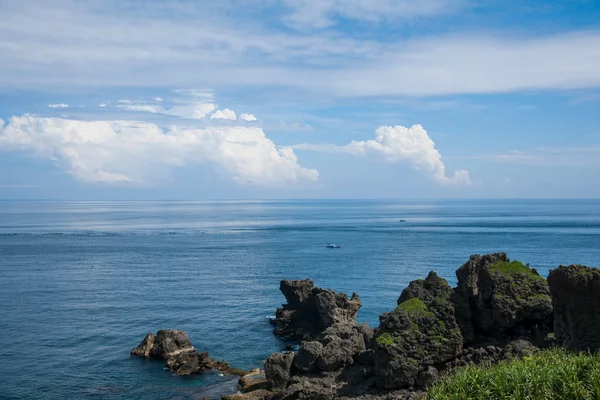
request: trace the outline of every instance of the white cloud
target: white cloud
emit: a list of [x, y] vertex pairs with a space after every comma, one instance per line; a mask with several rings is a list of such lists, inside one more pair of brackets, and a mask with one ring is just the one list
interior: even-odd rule
[[130, 111], [148, 112], [151, 113], [163, 113], [165, 109], [162, 109], [162, 107], [146, 104], [127, 104], [123, 106], [118, 107], [125, 110]]
[[99, 104], [98, 107], [102, 108], [106, 108], [108, 105], [107, 103], [103, 102]]
[[[322, 32], [318, 35], [295, 32], [274, 31], [268, 24], [255, 23], [243, 24], [213, 13], [216, 1], [208, 5], [190, 2], [171, 2], [163, 5], [129, 2], [126, 10], [116, 7], [114, 2], [85, 2], [66, 0], [54, 3], [51, 11], [41, 0], [2, 2], [2, 11], [11, 17], [0, 22], [0, 47], [3, 57], [0, 67], [0, 87], [45, 88], [155, 86], [158, 81], [164, 87], [187, 85], [212, 89], [246, 87], [285, 88], [304, 89], [324, 97], [355, 96], [430, 96], [460, 94], [514, 92], [528, 90], [562, 90], [600, 87], [600, 30], [563, 31], [556, 34], [485, 32], [455, 34], [403, 35], [377, 40], [379, 31], [365, 35], [349, 34], [347, 29]], [[372, 20], [383, 18], [434, 14], [443, 10], [449, 2], [440, 0], [413, 1], [399, 0], [312, 0], [302, 4], [318, 17], [323, 14], [327, 21], [333, 15]], [[251, 7], [253, 11], [268, 12], [275, 2], [265, 1]], [[178, 18], [190, 15], [195, 18]]]
[[241, 113], [240, 119], [250, 122], [255, 121], [258, 119], [252, 114], [243, 113], [242, 115]]
[[69, 108], [69, 105], [64, 103], [60, 103], [56, 104], [48, 104], [48, 108]]
[[344, 153], [371, 158], [388, 162], [408, 162], [414, 169], [425, 171], [436, 181], [443, 184], [471, 184], [468, 171], [464, 170], [456, 170], [452, 177], [446, 176], [446, 168], [439, 151], [435, 148], [435, 144], [426, 131], [421, 125], [414, 125], [409, 128], [401, 126], [381, 126], [376, 131], [376, 140], [353, 141], [345, 146], [300, 144], [292, 147], [300, 149], [329, 152]]
[[200, 129], [173, 127], [166, 132], [155, 124], [136, 121], [84, 121], [56, 118], [44, 118], [26, 115], [12, 118], [7, 125], [0, 129], [0, 149], [26, 152], [51, 161], [59, 168], [83, 181], [109, 183], [152, 184], [165, 171], [174, 167], [201, 163], [214, 167], [228, 178], [238, 183], [260, 186], [274, 186], [303, 181], [316, 181], [319, 173], [315, 170], [302, 167], [292, 149], [275, 145], [260, 128], [243, 126], [209, 127]]
[[217, 119], [236, 120], [237, 118], [235, 112], [229, 109], [225, 109], [223, 110], [218, 110], [214, 113], [212, 114], [210, 118], [213, 119]]

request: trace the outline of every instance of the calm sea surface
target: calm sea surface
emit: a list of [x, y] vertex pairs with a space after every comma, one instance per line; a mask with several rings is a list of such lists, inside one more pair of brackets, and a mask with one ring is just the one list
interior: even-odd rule
[[[376, 326], [379, 314], [392, 309], [402, 289], [412, 280], [425, 276], [432, 269], [455, 285], [454, 271], [472, 254], [505, 251], [513, 258], [527, 262], [544, 274], [561, 264], [579, 263], [600, 267], [600, 200], [352, 201], [321, 201], [179, 202], [0, 202], [0, 399], [188, 399], [215, 398], [234, 387], [235, 380], [215, 374], [182, 378], [163, 370], [161, 363], [129, 358], [129, 351], [149, 332], [169, 328], [187, 330], [196, 348], [241, 368], [257, 368], [268, 355], [285, 345], [273, 336], [267, 319], [284, 300], [278, 289], [280, 279], [312, 278], [317, 285], [362, 296], [363, 305], [358, 319]], [[340, 249], [326, 249], [328, 243], [340, 244]]]

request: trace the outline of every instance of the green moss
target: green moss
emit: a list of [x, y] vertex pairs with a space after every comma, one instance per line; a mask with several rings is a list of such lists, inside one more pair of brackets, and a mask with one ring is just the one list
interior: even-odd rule
[[518, 273], [522, 273], [534, 278], [543, 279], [541, 276], [537, 275], [525, 265], [519, 261], [512, 261], [510, 262], [498, 262], [493, 264], [489, 267], [489, 271], [499, 273], [506, 277], [510, 277], [514, 274]]
[[392, 336], [388, 333], [386, 332], [376, 338], [377, 343], [381, 344], [382, 345], [392, 345], [394, 344], [394, 340]]
[[430, 312], [424, 302], [418, 298], [414, 298], [403, 302], [396, 308], [405, 311], [409, 314], [416, 314], [426, 316], [433, 316], [434, 314]]

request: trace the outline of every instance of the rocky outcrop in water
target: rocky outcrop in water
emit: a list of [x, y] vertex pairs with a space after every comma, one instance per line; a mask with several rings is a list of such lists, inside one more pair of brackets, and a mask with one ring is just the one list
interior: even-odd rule
[[[380, 316], [380, 324], [374, 332], [367, 324], [356, 324], [356, 315], [361, 306], [360, 298], [354, 293], [350, 299], [344, 294], [316, 287], [311, 280], [281, 281], [280, 288], [288, 303], [277, 310], [274, 334], [301, 340], [297, 352], [274, 353], [265, 362], [264, 371], [255, 371], [239, 380], [241, 393], [226, 396], [226, 400], [352, 399], [357, 400], [418, 399], [425, 389], [455, 368], [468, 365], [491, 365], [511, 358], [529, 356], [543, 347], [556, 343], [577, 349], [590, 350], [600, 349], [600, 317], [596, 314], [600, 301], [600, 270], [581, 266], [561, 267], [551, 272], [547, 282], [535, 270], [517, 261], [510, 261], [505, 253], [474, 255], [456, 271], [459, 286], [452, 288], [433, 271], [426, 278], [413, 281], [401, 293], [395, 309]], [[214, 361], [205, 353], [197, 352], [185, 332], [169, 330], [148, 334], [139, 346], [131, 351], [131, 355], [164, 360], [169, 370], [185, 375], [212, 369], [236, 373], [227, 363]], [[557, 338], [547, 334], [553, 330]]]
[[160, 360], [164, 360], [167, 368], [179, 375], [188, 375], [214, 369], [228, 373], [241, 375], [247, 372], [233, 368], [228, 364], [222, 361], [216, 361], [209, 357], [208, 353], [196, 351], [187, 334], [180, 330], [159, 330], [155, 336], [153, 333], [148, 333], [141, 343], [130, 352], [131, 356], [150, 358]]
[[[504, 252], [482, 256], [478, 255], [471, 256], [468, 262], [457, 270], [458, 286], [457, 291], [468, 304], [473, 332], [479, 337], [480, 341], [491, 337], [504, 341], [520, 338], [528, 338], [538, 343], [542, 343], [545, 337], [552, 329], [552, 304], [549, 287], [545, 279], [538, 274], [536, 270], [517, 261], [510, 261]], [[462, 322], [463, 327], [469, 325]]]
[[308, 340], [322, 337], [325, 330], [335, 325], [356, 325], [356, 315], [361, 306], [361, 300], [355, 292], [349, 300], [346, 294], [336, 292], [331, 290], [314, 287], [313, 280], [308, 279], [304, 280], [285, 280], [280, 282], [280, 289], [288, 303], [277, 309], [276, 318], [270, 321], [275, 325], [274, 334], [296, 339]]
[[594, 351], [600, 348], [600, 315], [599, 311], [600, 301], [600, 270], [579, 265], [572, 265], [568, 267], [562, 266], [551, 271], [548, 278], [554, 306], [554, 334], [558, 342], [569, 348]]
[[445, 280], [431, 272], [426, 279], [413, 282], [403, 292], [398, 301], [399, 305], [394, 311], [380, 315], [380, 323], [375, 340], [375, 374], [378, 386], [387, 389], [412, 387], [419, 381], [428, 383], [432, 381], [425, 375], [433, 375], [434, 366], [449, 361], [458, 355], [462, 349], [463, 341], [462, 335], [454, 316], [454, 306], [451, 300], [454, 292]]

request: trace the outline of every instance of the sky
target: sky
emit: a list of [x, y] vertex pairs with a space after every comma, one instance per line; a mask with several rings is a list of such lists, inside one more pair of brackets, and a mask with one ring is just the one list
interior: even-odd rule
[[285, 198], [600, 198], [600, 0], [419, 0], [0, 0], [0, 199], [135, 200], [273, 199]]

